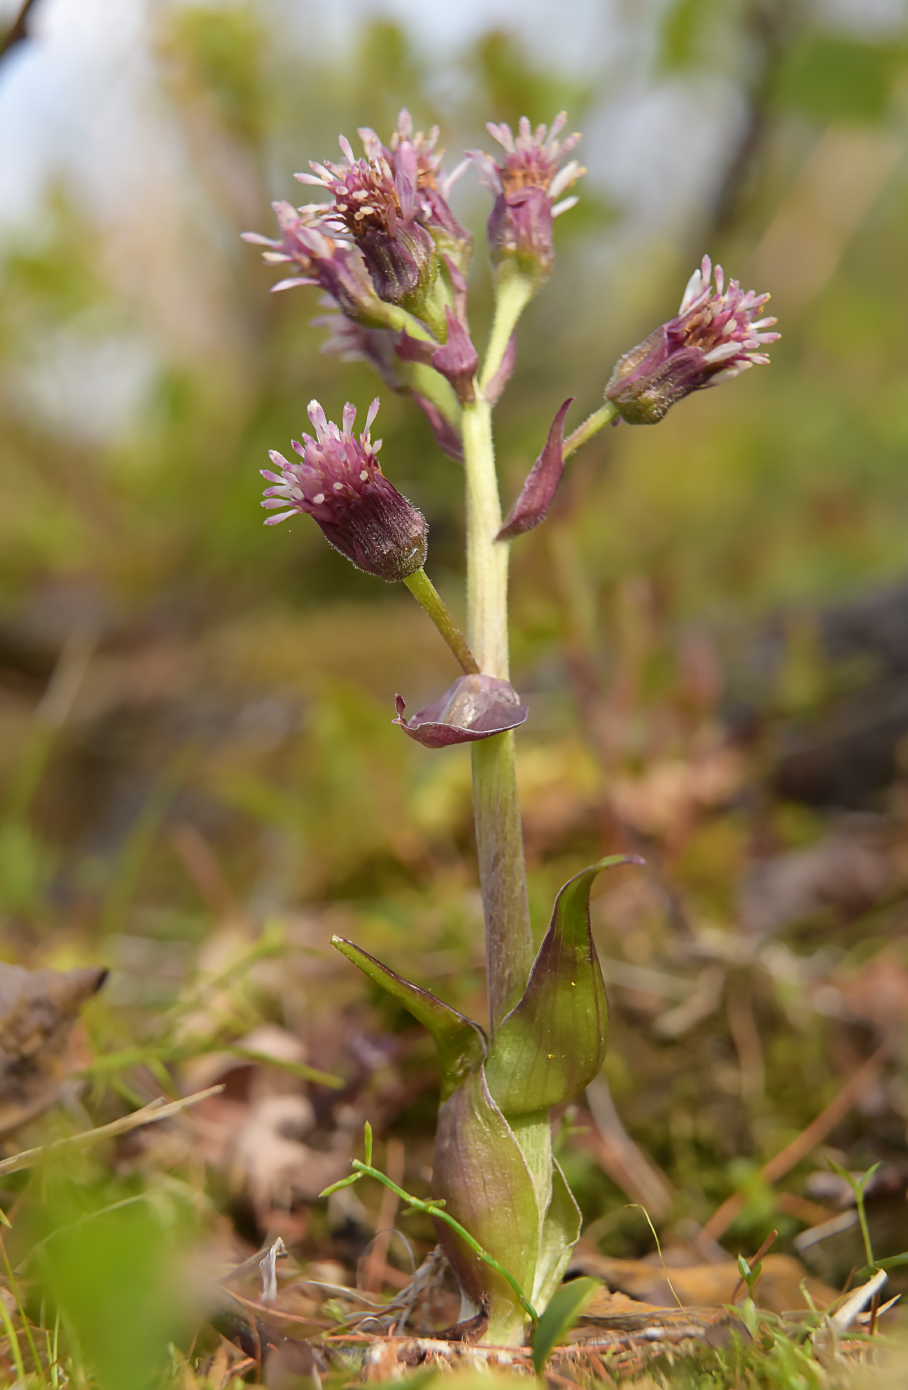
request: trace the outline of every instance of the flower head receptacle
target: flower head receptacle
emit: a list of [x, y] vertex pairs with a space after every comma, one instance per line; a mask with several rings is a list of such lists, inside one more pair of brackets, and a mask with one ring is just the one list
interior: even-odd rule
[[376, 398], [368, 410], [365, 430], [357, 437], [352, 433], [357, 410], [349, 403], [344, 408], [342, 429], [328, 420], [318, 401], [312, 401], [307, 409], [317, 437], [306, 435], [291, 444], [301, 461], [290, 461], [274, 449], [269, 456], [279, 473], [261, 469], [263, 477], [272, 485], [265, 490], [263, 507], [279, 511], [264, 524], [276, 524], [297, 513], [306, 513], [316, 521], [330, 543], [360, 569], [389, 582], [403, 580], [424, 566], [427, 549], [425, 517], [385, 479], [376, 457], [382, 441], [371, 442], [370, 431], [380, 404]]
[[710, 258], [706, 255], [688, 283], [677, 315], [618, 361], [606, 388], [605, 397], [616, 406], [621, 417], [632, 424], [651, 424], [660, 421], [672, 405], [694, 391], [714, 386], [756, 365], [766, 365], [770, 360], [764, 348], [781, 336], [771, 330], [777, 321], [774, 317], [756, 317], [771, 296], [743, 290], [735, 279], [725, 288], [723, 268], [715, 268], [715, 289]]
[[507, 124], [487, 124], [487, 130], [502, 147], [505, 154], [498, 161], [484, 151], [472, 151], [470, 157], [478, 168], [481, 180], [495, 193], [495, 201], [488, 223], [488, 236], [492, 260], [498, 265], [510, 263], [537, 282], [545, 280], [551, 272], [554, 259], [552, 224], [554, 218], [576, 204], [577, 197], [561, 197], [586, 171], [575, 159], [559, 167], [559, 162], [580, 140], [580, 134], [572, 134], [562, 141], [558, 138], [566, 122], [566, 114], [561, 112], [548, 130], [544, 124], [533, 131], [526, 116], [520, 119], [516, 138]]

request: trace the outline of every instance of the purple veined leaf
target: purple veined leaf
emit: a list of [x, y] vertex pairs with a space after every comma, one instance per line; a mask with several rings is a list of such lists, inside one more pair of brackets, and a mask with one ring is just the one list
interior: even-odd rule
[[[481, 1066], [465, 1082], [439, 1109], [433, 1169], [432, 1197], [444, 1199], [446, 1212], [455, 1218], [517, 1281], [525, 1293], [533, 1286], [537, 1261], [540, 1215], [533, 1180], [516, 1136], [490, 1095]], [[513, 1302], [517, 1327], [526, 1320], [507, 1282], [462, 1243], [459, 1237], [444, 1223], [436, 1222], [436, 1232], [462, 1290], [478, 1308], [491, 1293], [497, 1300]]]
[[454, 296], [454, 311], [457, 318], [466, 328], [467, 325], [467, 308], [468, 286], [465, 276], [449, 254], [444, 254], [443, 259], [450, 278]]
[[403, 331], [394, 343], [395, 352], [402, 361], [431, 366], [452, 384], [462, 405], [476, 399], [473, 381], [478, 363], [478, 354], [465, 327], [446, 305], [447, 340], [443, 345], [415, 338]]
[[551, 425], [545, 446], [532, 468], [517, 499], [496, 538], [498, 541], [509, 540], [534, 528], [545, 519], [564, 470], [563, 449], [563, 427], [567, 411], [575, 398], [568, 398], [558, 411]]
[[404, 717], [405, 703], [401, 695], [397, 696], [397, 718], [391, 722], [399, 724], [409, 736], [427, 747], [436, 748], [487, 738], [517, 727], [525, 722], [529, 709], [520, 703], [519, 696], [509, 682], [481, 674], [470, 674], [459, 677], [440, 699], [420, 710], [409, 721]]
[[527, 1114], [572, 1099], [596, 1077], [606, 1054], [607, 1002], [602, 974], [590, 927], [589, 896], [594, 880], [603, 869], [617, 865], [644, 862], [634, 856], [609, 856], [569, 880], [556, 897], [552, 920], [532, 968], [523, 998], [496, 1030], [485, 1066], [490, 1091], [505, 1115]]
[[445, 345], [433, 354], [432, 361], [433, 367], [449, 380], [454, 388], [461, 404], [472, 403], [475, 399], [475, 390], [473, 380], [478, 364], [478, 354], [464, 325], [455, 317], [450, 308], [445, 306], [445, 315], [448, 333]]
[[413, 399], [427, 417], [437, 444], [445, 454], [457, 462], [463, 463], [464, 457], [462, 441], [458, 431], [445, 417], [434, 403], [414, 390]]
[[438, 344], [413, 337], [402, 330], [400, 336], [394, 340], [394, 348], [397, 355], [403, 362], [415, 362], [424, 365], [431, 365], [433, 356], [438, 350]]
[[512, 333], [498, 368], [489, 381], [484, 390], [484, 397], [489, 404], [494, 407], [499, 400], [512, 375], [516, 361], [516, 333]]
[[331, 944], [373, 981], [400, 1002], [431, 1034], [438, 1050], [442, 1076], [442, 1100], [447, 1099], [481, 1063], [486, 1053], [486, 1037], [480, 1026], [427, 991], [405, 980], [352, 942], [336, 935], [331, 938]]

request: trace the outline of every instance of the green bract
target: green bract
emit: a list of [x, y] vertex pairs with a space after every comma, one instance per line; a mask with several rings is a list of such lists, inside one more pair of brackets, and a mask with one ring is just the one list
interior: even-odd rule
[[589, 896], [593, 881], [604, 868], [628, 862], [626, 856], [612, 856], [581, 872], [561, 889], [555, 904], [552, 921], [535, 960], [524, 996], [497, 1030], [486, 1065], [489, 1088], [505, 1115], [531, 1113], [572, 1098], [598, 1074], [606, 1053], [607, 1005], [604, 983], [590, 929]]
[[335, 935], [331, 943], [371, 979], [399, 1001], [431, 1034], [437, 1046], [442, 1074], [442, 1098], [449, 1096], [482, 1061], [486, 1051], [485, 1033], [478, 1025], [425, 990], [405, 980], [373, 957], [350, 942]]

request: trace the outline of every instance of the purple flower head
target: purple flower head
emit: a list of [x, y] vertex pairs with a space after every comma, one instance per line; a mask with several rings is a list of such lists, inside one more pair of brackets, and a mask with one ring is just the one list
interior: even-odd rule
[[742, 290], [735, 279], [725, 289], [723, 268], [715, 268], [715, 290], [710, 258], [705, 255], [700, 267], [690, 278], [677, 315], [618, 361], [606, 388], [605, 397], [616, 405], [622, 418], [633, 424], [657, 423], [672, 405], [694, 391], [717, 385], [756, 365], [767, 365], [770, 359], [763, 348], [781, 336], [769, 330], [777, 323], [775, 317], [755, 317], [771, 296]]
[[272, 239], [253, 232], [243, 233], [243, 240], [270, 248], [263, 253], [263, 260], [273, 264], [295, 264], [298, 272], [271, 287], [276, 291], [303, 285], [317, 285], [328, 293], [344, 313], [356, 321], [373, 324], [382, 322], [382, 310], [363, 259], [354, 247], [325, 234], [320, 224], [322, 210], [313, 204], [297, 209], [284, 200], [273, 203], [281, 235], [280, 239]]
[[469, 244], [468, 234], [454, 221], [446, 202], [447, 189], [458, 171], [447, 180], [440, 175], [441, 154], [434, 151], [439, 131], [414, 134], [409, 114], [404, 110], [387, 147], [369, 127], [359, 131], [366, 154], [357, 160], [347, 139], [341, 136], [342, 162], [310, 162], [312, 173], [295, 175], [302, 182], [327, 190], [332, 202], [320, 206], [317, 213], [327, 231], [350, 238], [362, 253], [379, 299], [416, 310], [431, 290], [438, 272], [437, 234], [447, 252], [452, 244]]
[[426, 556], [426, 521], [420, 512], [391, 485], [382, 473], [376, 457], [382, 441], [371, 442], [370, 429], [380, 406], [377, 397], [368, 410], [365, 430], [356, 438], [352, 432], [357, 410], [348, 402], [343, 411], [343, 430], [327, 420], [317, 400], [309, 403], [308, 414], [317, 436], [303, 435], [302, 442], [291, 441], [301, 461], [289, 461], [275, 449], [269, 455], [279, 473], [261, 469], [263, 477], [273, 485], [265, 489], [263, 507], [281, 510], [264, 524], [274, 525], [297, 513], [307, 513], [316, 521], [331, 544], [363, 571], [390, 582], [401, 580], [423, 567]]
[[388, 146], [383, 146], [375, 132], [369, 128], [360, 128], [359, 132], [368, 158], [383, 156], [395, 173], [409, 171], [409, 177], [415, 177], [419, 222], [431, 233], [440, 253], [450, 255], [459, 269], [466, 272], [472, 250], [472, 239], [469, 232], [454, 217], [448, 204], [450, 189], [466, 169], [469, 161], [464, 159], [449, 175], [442, 172], [443, 151], [436, 148], [440, 130], [436, 125], [428, 133], [414, 132], [411, 115], [404, 107], [399, 114], [397, 127], [391, 136]]
[[566, 122], [566, 113], [557, 116], [550, 129], [541, 124], [533, 133], [527, 117], [521, 117], [516, 138], [507, 124], [487, 123], [487, 129], [505, 150], [500, 163], [484, 151], [472, 151], [470, 156], [478, 168], [481, 180], [497, 195], [488, 223], [488, 235], [493, 261], [516, 259], [521, 267], [536, 278], [548, 278], [554, 259], [552, 220], [577, 203], [577, 197], [562, 199], [561, 195], [587, 171], [574, 159], [559, 168], [559, 160], [576, 146], [581, 137], [576, 132], [561, 142], [558, 137]]

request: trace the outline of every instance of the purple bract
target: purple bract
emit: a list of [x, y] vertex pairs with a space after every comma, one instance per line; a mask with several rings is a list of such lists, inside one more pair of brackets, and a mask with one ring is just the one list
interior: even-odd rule
[[507, 681], [480, 674], [461, 676], [440, 699], [420, 710], [408, 721], [404, 716], [405, 702], [399, 694], [396, 699], [397, 717], [393, 722], [399, 724], [410, 737], [430, 748], [438, 748], [490, 737], [521, 725], [527, 718], [528, 708], [520, 703], [518, 694]]

